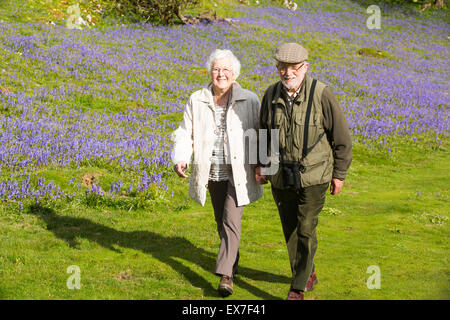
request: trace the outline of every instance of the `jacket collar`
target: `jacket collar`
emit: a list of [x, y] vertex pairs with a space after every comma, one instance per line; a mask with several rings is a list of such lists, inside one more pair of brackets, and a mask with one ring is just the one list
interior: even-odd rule
[[[232, 90], [231, 94], [230, 105], [233, 105], [235, 101], [245, 100], [247, 99], [247, 95], [245, 93], [244, 89], [236, 82], [234, 82], [232, 86]], [[209, 83], [206, 87], [202, 88], [202, 89], [199, 96], [199, 100], [210, 105], [214, 105], [214, 102], [212, 92], [212, 83]]]

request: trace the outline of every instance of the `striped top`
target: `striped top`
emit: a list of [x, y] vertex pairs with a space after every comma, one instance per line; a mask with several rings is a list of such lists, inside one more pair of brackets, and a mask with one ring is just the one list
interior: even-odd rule
[[211, 158], [211, 165], [209, 177], [209, 180], [216, 181], [224, 181], [228, 180], [228, 172], [226, 163], [225, 159], [224, 146], [224, 141], [226, 129], [226, 105], [222, 106], [214, 105], [215, 132], [215, 140]]

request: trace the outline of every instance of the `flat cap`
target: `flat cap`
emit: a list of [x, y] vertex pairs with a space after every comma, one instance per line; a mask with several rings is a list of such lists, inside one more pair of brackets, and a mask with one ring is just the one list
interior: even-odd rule
[[308, 53], [306, 49], [300, 45], [296, 43], [284, 43], [276, 49], [274, 57], [277, 61], [281, 62], [290, 63], [297, 63], [302, 62], [308, 59]]

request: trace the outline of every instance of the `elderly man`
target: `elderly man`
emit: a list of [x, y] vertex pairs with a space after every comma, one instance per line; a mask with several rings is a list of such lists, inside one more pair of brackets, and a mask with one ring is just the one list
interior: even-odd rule
[[318, 223], [318, 215], [324, 206], [326, 190], [331, 181], [330, 191], [333, 195], [338, 194], [343, 186], [344, 180], [352, 158], [352, 149], [350, 133], [342, 111], [337, 100], [326, 85], [308, 76], [307, 71], [309, 66], [307, 50], [297, 43], [285, 43], [278, 48], [275, 53], [276, 66], [281, 80], [270, 86], [266, 91], [261, 104], [260, 121], [259, 128], [264, 129], [277, 129], [279, 138], [279, 170], [271, 176], [265, 175], [262, 167], [256, 168], [256, 180], [262, 184], [271, 181], [272, 193], [278, 209], [288, 250], [292, 274], [291, 286], [287, 300], [304, 300], [304, 291], [311, 291], [317, 282], [314, 266], [314, 256], [317, 248], [316, 227]]

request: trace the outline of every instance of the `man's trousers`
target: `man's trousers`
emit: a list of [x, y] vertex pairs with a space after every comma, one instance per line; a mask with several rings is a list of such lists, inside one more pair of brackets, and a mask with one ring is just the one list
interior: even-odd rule
[[316, 229], [318, 222], [318, 216], [324, 205], [325, 201], [325, 195], [328, 188], [328, 183], [327, 183], [294, 190], [288, 189], [277, 189], [272, 187], [272, 193], [278, 209], [289, 256], [292, 273], [291, 289], [304, 290], [308, 280], [314, 269], [314, 257], [317, 247], [317, 242]]

